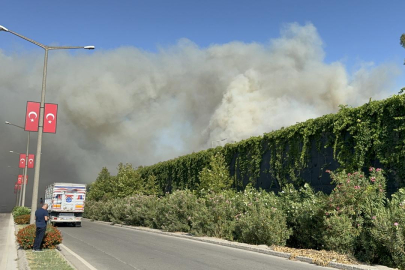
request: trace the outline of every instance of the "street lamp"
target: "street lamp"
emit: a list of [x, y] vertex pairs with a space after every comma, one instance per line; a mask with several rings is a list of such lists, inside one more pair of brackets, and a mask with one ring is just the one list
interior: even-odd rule
[[30, 224], [33, 224], [35, 220], [35, 212], [37, 207], [38, 191], [40, 170], [41, 154], [42, 143], [43, 125], [44, 106], [45, 102], [46, 86], [47, 65], [48, 59], [48, 50], [71, 49], [85, 49], [92, 50], [96, 48], [93, 46], [47, 46], [14, 32], [0, 25], [0, 31], [4, 31], [10, 33], [38, 46], [45, 50], [44, 63], [42, 85], [41, 98], [39, 118], [38, 138], [37, 143], [37, 150], [35, 168], [35, 172], [33, 184], [33, 193], [32, 198], [31, 211]]
[[[17, 185], [17, 190], [15, 190], [16, 198], [15, 206], [18, 207], [16, 206], [20, 206], [19, 203], [19, 197], [21, 193], [21, 191], [18, 191], [21, 189], [18, 189], [17, 181], [15, 185]], [[15, 168], [20, 169], [17, 167], [13, 167], [9, 165], [8, 164], [7, 168]]]
[[[22, 190], [20, 192], [18, 202], [19, 206], [24, 206], [23, 201], [23, 192], [25, 184], [25, 179], [22, 179], [22, 183], [21, 184]], [[10, 153], [14, 153], [18, 155], [20, 155], [22, 154], [14, 151], [9, 151]], [[26, 168], [23, 168], [23, 174], [25, 178], [26, 172]]]
[[[25, 167], [23, 184], [22, 185], [22, 199], [21, 206], [25, 206], [25, 200], [26, 188], [26, 184], [25, 182], [27, 178], [28, 168], [28, 164], [29, 146], [30, 137], [30, 133], [28, 130], [28, 135], [26, 152]], [[5, 124], [11, 125], [19, 128], [24, 130], [24, 128], [22, 126], [16, 125], [7, 121], [5, 121]]]

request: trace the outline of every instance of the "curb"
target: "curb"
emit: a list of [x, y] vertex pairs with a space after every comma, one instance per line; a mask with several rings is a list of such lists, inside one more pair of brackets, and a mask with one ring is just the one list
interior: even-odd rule
[[[209, 239], [202, 237], [196, 237], [186, 233], [179, 233], [165, 232], [157, 229], [153, 229], [144, 227], [137, 227], [128, 225], [116, 224], [109, 222], [94, 220], [82, 218], [91, 222], [95, 222], [129, 229], [159, 234], [172, 236], [182, 238], [186, 238], [191, 240], [214, 244], [224, 246], [245, 250], [260, 253], [284, 258], [291, 259], [291, 253], [280, 252], [268, 249], [266, 245], [253, 246], [248, 244], [229, 241], [227, 240], [217, 241]], [[327, 264], [320, 267], [329, 267], [338, 269], [351, 270], [374, 270], [379, 269], [375, 266], [363, 265], [353, 265], [337, 263], [332, 261]], [[301, 256], [296, 256], [293, 260], [301, 261], [306, 263], [315, 264], [312, 258]], [[394, 268], [383, 267], [386, 269], [390, 269], [394, 270]]]
[[18, 262], [17, 260], [18, 268], [20, 270], [30, 270], [30, 269], [26, 256], [25, 250], [21, 248], [17, 241], [17, 227], [15, 222], [14, 225], [14, 230], [15, 244], [17, 248], [17, 252]]
[[68, 260], [67, 260], [66, 256], [62, 253], [60, 245], [62, 244], [59, 244], [55, 249], [59, 254], [67, 263], [72, 269], [77, 270], [77, 268]]

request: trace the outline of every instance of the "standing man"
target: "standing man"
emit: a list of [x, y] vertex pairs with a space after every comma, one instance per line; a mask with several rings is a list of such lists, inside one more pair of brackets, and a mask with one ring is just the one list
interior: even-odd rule
[[48, 204], [44, 204], [43, 203], [42, 208], [37, 209], [35, 213], [36, 225], [36, 236], [34, 241], [33, 250], [34, 252], [41, 251], [42, 251], [41, 246], [46, 230], [47, 223], [48, 219], [48, 214], [47, 207], [48, 209]]

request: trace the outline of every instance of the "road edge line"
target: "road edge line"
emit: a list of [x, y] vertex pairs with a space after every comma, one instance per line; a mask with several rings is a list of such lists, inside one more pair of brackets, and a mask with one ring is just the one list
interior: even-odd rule
[[[87, 267], [92, 270], [98, 270], [94, 267], [84, 259], [80, 256], [74, 252], [66, 246], [62, 244], [59, 244], [59, 247], [64, 249], [79, 260], [82, 263]], [[63, 254], [62, 255], [63, 257]]]

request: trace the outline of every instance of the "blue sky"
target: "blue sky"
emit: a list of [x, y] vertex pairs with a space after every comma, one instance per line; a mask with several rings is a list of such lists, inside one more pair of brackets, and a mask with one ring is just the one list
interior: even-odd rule
[[[201, 1], [179, 0], [155, 0], [143, 1], [131, 0], [109, 1], [104, 0], [72, 1], [7, 1], [2, 1], [0, 13], [0, 24], [8, 28], [45, 44], [74, 45], [94, 44], [98, 49], [109, 50], [123, 46], [132, 46], [148, 51], [154, 52], [160, 47], [167, 47], [176, 43], [180, 38], [187, 38], [203, 48], [213, 44], [223, 44], [233, 41], [267, 43], [272, 39], [279, 37], [281, 27], [287, 23], [296, 22], [300, 24], [311, 23], [316, 27], [325, 45], [326, 62], [342, 61], [350, 71], [361, 62], [373, 62], [377, 65], [386, 62], [397, 62], [402, 64], [405, 52], [399, 45], [399, 37], [405, 30], [403, 22], [403, 12], [405, 8], [405, 1], [367, 1], [363, 0], [351, 1], [329, 1], [312, 0], [308, 1], [290, 0], [276, 1], [250, 0], [209, 0]], [[1, 35], [2, 48], [5, 52], [35, 49], [35, 47], [9, 35]]]

